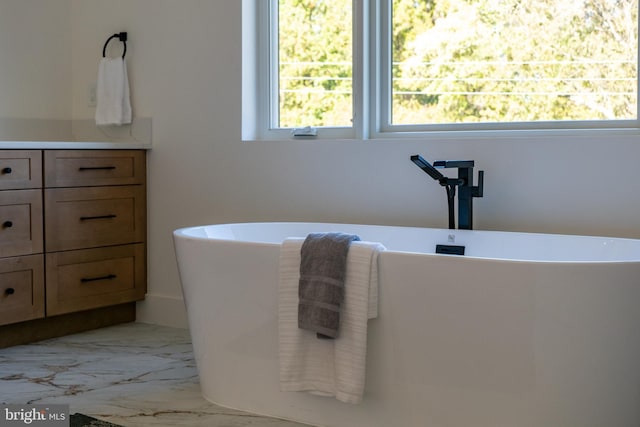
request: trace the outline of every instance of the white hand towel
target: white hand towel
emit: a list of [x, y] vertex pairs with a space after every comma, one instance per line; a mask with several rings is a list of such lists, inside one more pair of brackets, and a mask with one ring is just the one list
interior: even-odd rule
[[349, 250], [347, 261], [344, 304], [342, 310], [339, 337], [333, 340], [318, 339], [315, 333], [298, 328], [297, 316], [298, 312], [298, 289], [300, 262], [300, 250], [305, 239], [286, 239], [281, 248], [279, 271], [278, 310], [280, 385], [281, 391], [307, 391], [315, 394], [334, 397], [343, 402], [357, 404], [362, 400], [365, 382], [366, 352], [368, 319], [377, 317], [378, 284], [377, 279], [377, 255], [385, 249], [381, 244], [368, 242], [353, 242]]
[[97, 86], [96, 90], [97, 102], [95, 117], [96, 125], [121, 125], [131, 123], [132, 115], [130, 101], [129, 86], [125, 58], [102, 58], [99, 64]]

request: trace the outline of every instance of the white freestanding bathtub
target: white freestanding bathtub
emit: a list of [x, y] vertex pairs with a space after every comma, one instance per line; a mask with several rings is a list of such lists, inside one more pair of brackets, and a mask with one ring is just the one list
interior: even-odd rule
[[[245, 223], [186, 228], [174, 231], [174, 240], [203, 397], [223, 406], [324, 426], [361, 427], [640, 427], [640, 240], [609, 238], [341, 224], [293, 223]], [[362, 240], [382, 242], [387, 249], [378, 259], [380, 286], [379, 317], [369, 321], [365, 396], [361, 404], [353, 405], [305, 393], [279, 391], [277, 349], [277, 285], [280, 242], [287, 237], [305, 237], [309, 232], [339, 231], [358, 234]], [[465, 256], [434, 254], [436, 244], [465, 246]]]

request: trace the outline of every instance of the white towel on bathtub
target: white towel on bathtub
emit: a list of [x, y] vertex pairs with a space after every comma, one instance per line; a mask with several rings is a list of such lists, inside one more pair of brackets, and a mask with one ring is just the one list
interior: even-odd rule
[[300, 273], [300, 252], [304, 239], [292, 238], [284, 241], [281, 248], [279, 269], [278, 312], [280, 383], [280, 391], [305, 391], [320, 395], [334, 397], [343, 402], [356, 404], [360, 402], [364, 394], [368, 319], [378, 317], [378, 284], [377, 261], [378, 254], [385, 249], [381, 244], [368, 242], [352, 242], [348, 253], [345, 283], [345, 294], [341, 317], [339, 338], [331, 340], [318, 339], [315, 333], [298, 328], [298, 288]]

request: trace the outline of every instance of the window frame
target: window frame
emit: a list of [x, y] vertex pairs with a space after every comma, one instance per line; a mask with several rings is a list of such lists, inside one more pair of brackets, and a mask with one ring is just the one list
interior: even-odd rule
[[[277, 61], [272, 61], [271, 52], [278, 52], [277, 40], [271, 37], [271, 31], [277, 32], [277, 0], [251, 0], [255, 2], [257, 31], [256, 50], [257, 59], [256, 119], [255, 140], [270, 140], [312, 139], [319, 140], [354, 139], [390, 139], [473, 136], [507, 136], [528, 135], [532, 133], [558, 135], [593, 133], [603, 131], [607, 132], [640, 134], [640, 77], [636, 82], [636, 91], [639, 99], [635, 119], [611, 120], [516, 122], [500, 123], [444, 123], [401, 125], [391, 123], [392, 103], [391, 64], [392, 0], [353, 0], [353, 24], [352, 28], [353, 46], [353, 118], [351, 127], [317, 127], [318, 135], [314, 137], [293, 137], [290, 128], [274, 128], [272, 111], [279, 108], [279, 101], [271, 94], [278, 94], [277, 78], [278, 72]], [[637, 69], [640, 70], [640, 46], [636, 46]]]
[[[274, 140], [300, 138], [307, 139], [311, 137], [293, 137], [291, 128], [278, 128], [274, 126], [277, 121], [277, 111], [279, 110], [278, 63], [277, 59], [278, 51], [277, 37], [271, 36], [278, 33], [278, 0], [258, 0], [257, 10], [258, 16], [258, 93], [257, 100], [258, 104], [257, 119], [259, 123], [257, 133], [259, 139]], [[353, 79], [352, 84], [352, 125], [348, 127], [317, 127], [318, 135], [312, 139], [361, 139], [366, 138], [362, 131], [365, 127], [363, 123], [364, 115], [357, 112], [364, 111], [363, 100], [366, 92], [364, 88], [363, 79], [364, 74], [363, 69], [366, 53], [358, 47], [363, 46], [367, 31], [364, 28], [363, 10], [366, 6], [366, 2], [361, 0], [352, 1], [353, 5], [352, 45], [354, 50], [352, 60]]]

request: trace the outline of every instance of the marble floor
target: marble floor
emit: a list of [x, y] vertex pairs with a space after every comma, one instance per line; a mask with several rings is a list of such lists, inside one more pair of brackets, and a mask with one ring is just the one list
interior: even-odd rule
[[187, 330], [137, 323], [131, 323], [0, 350], [0, 403], [13, 404], [69, 404], [70, 413], [78, 412], [127, 427], [146, 426], [188, 426], [227, 427], [264, 426], [269, 427], [299, 427], [304, 425], [223, 408], [209, 402], [201, 397], [191, 343]]

